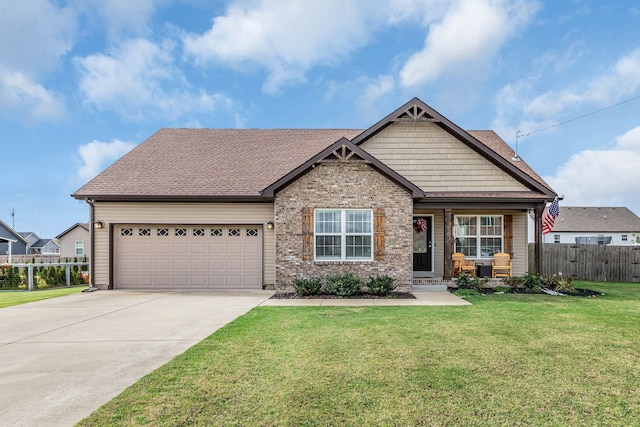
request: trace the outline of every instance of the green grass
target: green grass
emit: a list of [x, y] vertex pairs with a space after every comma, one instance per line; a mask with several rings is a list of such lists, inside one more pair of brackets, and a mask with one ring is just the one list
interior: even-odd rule
[[43, 290], [29, 291], [4, 291], [0, 292], [0, 308], [23, 304], [56, 297], [77, 293], [87, 288], [87, 286], [82, 286], [78, 287], [69, 287]]
[[640, 284], [587, 284], [589, 288], [606, 292], [604, 296], [589, 298], [510, 294], [470, 297], [471, 307], [260, 307], [237, 319], [123, 392], [79, 424], [85, 426], [139, 425], [170, 426], [210, 425], [239, 426], [445, 426], [562, 426], [639, 425], [640, 413]]

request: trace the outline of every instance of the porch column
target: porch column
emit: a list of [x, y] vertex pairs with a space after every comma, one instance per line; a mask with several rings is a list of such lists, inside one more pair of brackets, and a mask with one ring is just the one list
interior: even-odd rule
[[542, 232], [542, 216], [545, 208], [544, 204], [535, 208], [535, 216], [534, 220], [535, 230], [535, 243], [533, 273], [541, 274], [542, 261], [541, 257], [542, 249], [542, 241], [543, 237]]
[[444, 209], [444, 269], [443, 280], [451, 280], [452, 270], [452, 249], [453, 245], [452, 222], [452, 209]]

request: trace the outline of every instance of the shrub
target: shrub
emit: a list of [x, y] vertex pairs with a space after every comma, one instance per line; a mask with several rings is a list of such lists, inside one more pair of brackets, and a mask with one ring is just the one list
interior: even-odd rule
[[459, 273], [457, 278], [456, 280], [457, 288], [460, 289], [474, 289], [477, 287], [476, 284], [471, 276], [465, 273]]
[[348, 274], [329, 276], [327, 278], [327, 291], [336, 295], [344, 297], [350, 297], [361, 293], [364, 282], [361, 278], [356, 276], [352, 273], [346, 273]]
[[480, 291], [485, 288], [486, 284], [489, 282], [490, 278], [485, 276], [485, 277], [480, 278], [476, 277], [474, 279], [473, 278], [475, 287]]
[[297, 278], [293, 280], [293, 285], [295, 293], [300, 296], [313, 295], [317, 295], [320, 291], [322, 286], [322, 282], [320, 278]]
[[368, 286], [370, 291], [373, 295], [384, 296], [388, 296], [396, 287], [395, 280], [387, 275], [379, 275], [381, 276], [370, 277], [369, 279]]
[[498, 293], [500, 292], [505, 293], [509, 292], [510, 288], [506, 286], [496, 286], [494, 289], [495, 292]]
[[523, 283], [524, 287], [528, 290], [533, 290], [538, 289], [542, 286], [542, 281], [539, 275], [535, 273], [527, 272], [523, 275]]
[[557, 285], [555, 289], [557, 292], [569, 294], [576, 292], [572, 285], [572, 280], [569, 276], [569, 278], [561, 278], [557, 281]]

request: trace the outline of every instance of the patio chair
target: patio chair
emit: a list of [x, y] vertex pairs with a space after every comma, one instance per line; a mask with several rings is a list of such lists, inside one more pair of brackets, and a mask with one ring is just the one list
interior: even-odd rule
[[476, 271], [476, 260], [467, 260], [463, 253], [452, 253], [453, 267], [453, 277], [457, 277], [461, 273], [465, 273], [475, 277]]
[[492, 278], [511, 277], [512, 271], [512, 262], [509, 253], [496, 253], [493, 255], [492, 266]]

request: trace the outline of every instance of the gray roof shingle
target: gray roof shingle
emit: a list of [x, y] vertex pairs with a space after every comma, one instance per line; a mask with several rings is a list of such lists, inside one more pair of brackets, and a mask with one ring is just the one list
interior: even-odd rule
[[553, 232], [640, 232], [640, 218], [626, 207], [567, 207], [561, 206], [559, 214], [555, 221]]
[[[364, 131], [360, 129], [178, 129], [165, 128], [160, 130], [140, 144], [78, 190], [72, 196], [76, 198], [125, 199], [166, 198], [170, 199], [209, 198], [221, 199], [258, 198], [261, 191], [341, 138], [352, 139]], [[513, 151], [494, 131], [468, 131], [472, 136], [546, 188], [551, 188], [524, 162], [512, 162]]]

